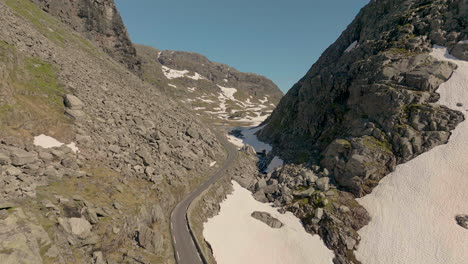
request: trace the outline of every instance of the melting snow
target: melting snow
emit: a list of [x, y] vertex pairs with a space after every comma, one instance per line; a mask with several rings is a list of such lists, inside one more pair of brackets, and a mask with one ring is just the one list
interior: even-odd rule
[[[50, 148], [59, 147], [66, 144], [59, 141], [52, 137], [41, 134], [41, 135], [34, 137], [34, 139], [33, 144], [44, 148]], [[74, 142], [71, 143], [66, 145], [67, 146], [74, 152], [79, 152], [79, 150], [76, 146]]]
[[[318, 235], [311, 235], [305, 231], [299, 219], [289, 212], [282, 214], [270, 205], [256, 201], [250, 192], [233, 181], [234, 192], [228, 196], [220, 205], [220, 213], [207, 221], [204, 225], [203, 235], [213, 248], [213, 254], [218, 264], [258, 263], [281, 264], [317, 264], [332, 263], [333, 252], [326, 248]], [[250, 216], [255, 211], [267, 212], [284, 223], [283, 227], [274, 229]]]
[[[439, 146], [429, 151], [404, 164], [399, 165], [394, 172], [386, 176], [370, 194], [358, 200], [368, 211], [373, 220], [358, 232], [362, 239], [356, 257], [364, 263], [397, 264], [415, 263], [436, 264], [444, 263], [459, 264], [466, 264], [468, 259], [468, 232], [456, 224], [455, 215], [468, 213], [468, 158], [468, 122], [465, 120], [453, 131], [448, 144]], [[438, 90], [440, 97], [439, 103], [453, 109], [457, 109], [456, 103], [468, 104], [468, 62], [459, 60], [448, 54], [446, 48], [435, 46], [431, 54], [435, 58], [456, 63], [458, 67], [449, 80], [441, 85]], [[468, 118], [466, 110], [464, 118]]]
[[261, 99], [259, 99], [260, 103], [263, 104], [267, 102], [268, 101], [268, 97], [265, 96], [263, 100]]
[[162, 70], [164, 74], [168, 79], [172, 79], [184, 77], [190, 71], [184, 70], [180, 71], [178, 70], [172, 69], [165, 66], [162, 66]]
[[173, 84], [167, 84], [170, 86], [174, 88], [177, 88], [177, 86]]
[[198, 80], [205, 79], [205, 80], [208, 78], [203, 77], [203, 76], [196, 72], [195, 71], [194, 76], [185, 76], [187, 77], [194, 80]]
[[186, 70], [178, 70], [172, 69], [166, 66], [162, 66], [162, 71], [166, 78], [171, 79], [181, 78], [185, 77], [196, 80], [205, 79], [207, 79], [198, 73], [196, 71], [193, 76], [188, 75], [190, 71]]
[[220, 85], [216, 85], [221, 89], [223, 95], [227, 98], [230, 99], [235, 100], [234, 96], [233, 96], [237, 91], [237, 89], [236, 88], [232, 88], [224, 87]]

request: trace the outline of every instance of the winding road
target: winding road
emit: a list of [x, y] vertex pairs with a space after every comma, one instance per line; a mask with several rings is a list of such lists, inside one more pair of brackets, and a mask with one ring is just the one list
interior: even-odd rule
[[170, 225], [173, 243], [175, 257], [178, 264], [204, 264], [205, 262], [201, 254], [197, 248], [195, 239], [192, 235], [188, 224], [187, 211], [191, 203], [204, 191], [210, 187], [210, 185], [214, 183], [223, 176], [226, 171], [233, 163], [236, 160], [238, 151], [232, 144], [228, 142], [226, 136], [216, 133], [217, 138], [227, 151], [228, 156], [224, 163], [209, 179], [199, 186], [192, 192], [176, 205], [171, 214]]

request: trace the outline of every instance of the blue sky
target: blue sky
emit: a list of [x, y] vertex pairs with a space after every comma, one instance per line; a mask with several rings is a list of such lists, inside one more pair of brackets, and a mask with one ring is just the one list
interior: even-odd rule
[[359, 11], [370, 0], [233, 0], [229, 1], [223, 0], [115, 0], [133, 42], [148, 45], [161, 49], [191, 51], [206, 55], [210, 60], [227, 64], [241, 71], [257, 73], [273, 80], [283, 91], [287, 91], [294, 83], [300, 79], [328, 46], [332, 44]]

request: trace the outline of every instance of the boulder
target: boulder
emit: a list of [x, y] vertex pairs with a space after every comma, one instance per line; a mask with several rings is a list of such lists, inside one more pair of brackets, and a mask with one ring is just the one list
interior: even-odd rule
[[271, 214], [264, 212], [263, 212], [256, 211], [252, 213], [251, 216], [256, 219], [263, 222], [269, 226], [273, 228], [281, 228], [283, 225], [283, 223], [279, 220], [278, 219], [271, 216]]
[[64, 103], [66, 107], [72, 110], [80, 110], [82, 109], [84, 105], [80, 99], [79, 99], [75, 96], [70, 94], [66, 94], [64, 97]]
[[6, 165], [10, 164], [11, 161], [9, 156], [3, 153], [0, 153], [0, 165]]
[[157, 232], [146, 226], [142, 225], [143, 226], [140, 226], [135, 238], [139, 246], [146, 249], [151, 252], [156, 253], [160, 251], [162, 247], [163, 241], [161, 234]]
[[15, 165], [16, 166], [22, 166], [24, 165], [33, 163], [37, 161], [37, 154], [36, 154], [32, 152], [28, 152], [24, 150], [17, 148], [12, 148], [11, 151], [11, 164]]
[[39, 225], [33, 222], [35, 220], [30, 216], [26, 216], [20, 207], [8, 211], [6, 216], [0, 218], [0, 259], [2, 264], [31, 263], [42, 263], [41, 250], [46, 250], [51, 245], [51, 241], [46, 231]]
[[458, 225], [466, 229], [468, 229], [468, 215], [457, 215], [455, 218]]
[[466, 41], [460, 41], [452, 48], [451, 53], [454, 56], [459, 59], [463, 60], [468, 61], [468, 41], [464, 40]]
[[320, 178], [315, 182], [318, 188], [323, 192], [325, 192], [329, 190], [329, 180], [331, 180], [327, 177], [324, 177]]

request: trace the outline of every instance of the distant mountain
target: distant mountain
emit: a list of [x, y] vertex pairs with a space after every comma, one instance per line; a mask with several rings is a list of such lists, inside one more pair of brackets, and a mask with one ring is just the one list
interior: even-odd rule
[[142, 64], [142, 75], [144, 79], [158, 86], [162, 87], [189, 108], [199, 115], [215, 122], [229, 122], [233, 124], [258, 124], [268, 117], [279, 101], [283, 94], [273, 82], [265, 77], [250, 73], [243, 73], [227, 65], [210, 61], [204, 56], [196, 53], [179, 51], [161, 51], [151, 47], [140, 45], [136, 45], [138, 57]]

